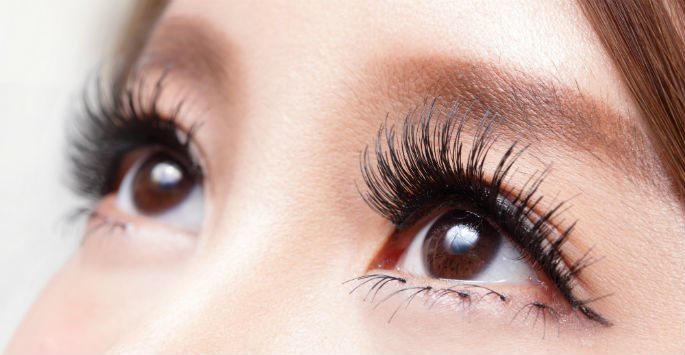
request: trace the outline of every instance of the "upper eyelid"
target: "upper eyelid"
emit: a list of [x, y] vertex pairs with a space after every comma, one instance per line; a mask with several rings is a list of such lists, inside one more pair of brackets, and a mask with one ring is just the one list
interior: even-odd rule
[[536, 73], [510, 68], [485, 61], [467, 60], [450, 55], [420, 56], [381, 58], [364, 68], [369, 77], [364, 82], [374, 86], [369, 95], [379, 92], [391, 102], [413, 102], [424, 98], [438, 97], [440, 102], [449, 103], [457, 101], [470, 103], [475, 116], [487, 114], [489, 108], [496, 107], [507, 114], [496, 133], [512, 140], [517, 139], [526, 143], [545, 142], [535, 148], [550, 147], [589, 163], [600, 163], [601, 167], [598, 172], [620, 172], [628, 180], [641, 183], [639, 187], [655, 184], [655, 171], [663, 171], [657, 166], [660, 158], [653, 154], [649, 139], [639, 127], [640, 117], [627, 112], [604, 97], [596, 98], [584, 88]]
[[182, 112], [184, 99], [166, 100], [175, 103], [174, 109], [163, 111], [160, 104], [167, 77], [165, 73], [157, 78], [137, 78], [124, 85], [115, 75], [114, 80], [104, 76], [97, 77], [93, 85], [85, 87], [83, 98], [83, 113], [76, 116], [76, 131], [71, 131], [69, 138], [70, 146], [69, 151], [73, 180], [73, 189], [84, 196], [99, 197], [112, 188], [112, 180], [118, 165], [125, 154], [143, 146], [159, 145], [177, 151], [188, 159], [199, 172], [206, 171], [206, 159], [194, 138], [198, 125], [182, 125], [189, 120], [178, 120]]

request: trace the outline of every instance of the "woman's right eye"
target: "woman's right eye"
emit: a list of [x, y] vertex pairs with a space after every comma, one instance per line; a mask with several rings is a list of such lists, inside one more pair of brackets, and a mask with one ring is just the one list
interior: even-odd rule
[[415, 276], [483, 283], [518, 283], [537, 282], [538, 280], [534, 272], [525, 259], [502, 230], [487, 218], [471, 211], [455, 208], [434, 217], [416, 233], [400, 233], [399, 239], [409, 238], [408, 246], [397, 262], [396, 268]]
[[119, 174], [123, 176], [116, 194], [116, 198], [119, 208], [128, 213], [145, 216], [193, 232], [199, 231], [203, 218], [203, 196], [201, 175], [197, 173], [190, 162], [176, 154], [163, 150], [155, 150], [131, 155], [128, 160], [133, 160], [124, 171]]

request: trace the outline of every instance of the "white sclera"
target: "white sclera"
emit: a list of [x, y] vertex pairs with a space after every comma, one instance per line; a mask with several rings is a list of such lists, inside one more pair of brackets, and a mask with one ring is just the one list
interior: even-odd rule
[[[476, 274], [471, 279], [465, 280], [458, 280], [468, 283], [519, 283], [539, 282], [535, 272], [512, 243], [506, 236], [501, 236], [502, 239], [492, 259], [485, 265], [483, 269]], [[405, 253], [400, 259], [397, 268], [401, 271], [406, 272], [419, 277], [429, 277], [431, 276], [424, 262], [423, 249], [424, 240], [428, 232], [433, 225], [442, 215], [439, 215], [426, 224], [416, 235]], [[469, 237], [469, 233], [453, 228], [449, 230], [446, 242], [453, 242], [449, 235], [452, 230], [461, 234], [459, 243], [468, 243], [470, 238], [477, 239], [475, 233]]]

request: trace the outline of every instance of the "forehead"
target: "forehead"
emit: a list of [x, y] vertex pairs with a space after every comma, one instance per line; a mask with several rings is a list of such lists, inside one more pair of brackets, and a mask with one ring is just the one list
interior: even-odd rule
[[480, 62], [488, 62], [526, 73], [530, 73], [563, 86], [578, 88], [582, 93], [593, 97], [626, 117], [637, 116], [638, 112], [620, 76], [575, 2], [539, 1], [376, 1], [348, 1], [337, 3], [313, 1], [284, 2], [280, 1], [266, 1], [176, 0], [169, 3], [158, 24], [179, 17], [198, 19], [219, 31], [232, 52], [244, 56], [248, 71], [251, 63], [259, 67], [254, 76], [273, 79], [285, 71], [312, 70], [325, 76], [342, 68], [350, 71], [380, 58], [426, 55]]

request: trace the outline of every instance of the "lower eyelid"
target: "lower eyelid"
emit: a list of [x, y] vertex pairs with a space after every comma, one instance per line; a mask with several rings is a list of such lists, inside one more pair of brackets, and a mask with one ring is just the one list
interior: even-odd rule
[[89, 265], [114, 268], [127, 267], [146, 267], [157, 268], [163, 265], [175, 264], [187, 259], [195, 249], [197, 242], [197, 236], [143, 217], [125, 213], [118, 208], [115, 195], [108, 195], [92, 210], [88, 212], [88, 220], [85, 225], [79, 253], [81, 261]]
[[389, 323], [395, 322], [406, 312], [420, 316], [427, 312], [431, 318], [443, 318], [450, 322], [466, 320], [490, 320], [536, 328], [537, 322], [542, 323], [543, 317], [547, 327], [570, 329], [586, 329], [591, 322], [582, 320], [562, 297], [551, 288], [533, 284], [468, 284], [449, 281], [415, 277], [385, 270], [372, 270], [366, 275], [347, 281], [344, 285], [352, 296], [357, 298]]

